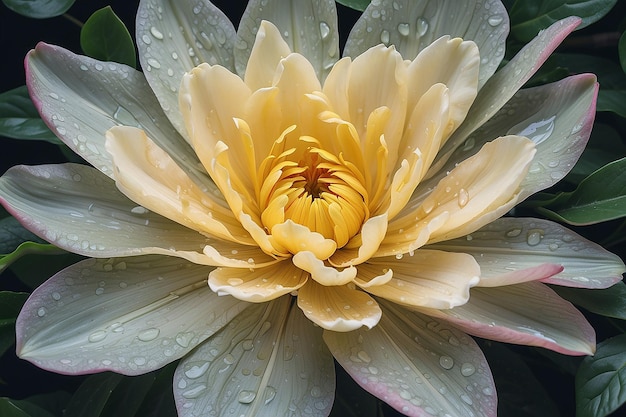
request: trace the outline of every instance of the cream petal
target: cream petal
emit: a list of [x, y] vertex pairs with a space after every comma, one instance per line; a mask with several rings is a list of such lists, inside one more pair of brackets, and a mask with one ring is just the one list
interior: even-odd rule
[[389, 270], [393, 271], [393, 278], [383, 285], [374, 285], [367, 287], [366, 291], [372, 294], [389, 300], [401, 305], [442, 309], [446, 309], [465, 304], [468, 300], [470, 295], [469, 290], [479, 283], [480, 267], [472, 256], [466, 254], [420, 249], [411, 254], [406, 254], [401, 257], [389, 257], [372, 259], [359, 266], [359, 276], [368, 280]]
[[244, 80], [247, 86], [253, 91], [263, 88], [272, 86], [274, 78], [279, 62], [286, 57], [292, 52], [287, 44], [274, 24], [267, 21], [262, 21], [256, 34], [255, 40], [245, 72]]
[[161, 256], [143, 256], [137, 257], [82, 261], [56, 274], [33, 292], [18, 317], [16, 325], [17, 351], [20, 356], [45, 369], [66, 374], [83, 374], [110, 370], [127, 375], [142, 374], [159, 368], [185, 355], [233, 319], [249, 305], [232, 297], [218, 297], [206, 286], [206, 278], [210, 268], [192, 264], [177, 258]]
[[477, 344], [464, 333], [445, 323], [420, 314], [414, 313], [388, 303], [382, 303], [384, 314], [377, 326], [372, 329], [361, 329], [344, 333], [324, 331], [324, 340], [335, 358], [359, 385], [403, 414], [418, 417], [437, 414], [453, 417], [479, 416], [496, 417], [497, 405], [494, 382], [487, 362]]
[[[407, 65], [393, 47], [379, 46], [373, 47], [354, 59], [347, 69], [347, 63], [342, 63], [337, 70], [333, 69], [327, 78], [328, 88], [325, 83], [323, 91], [332, 107], [336, 110], [341, 118], [349, 121], [354, 125], [362, 140], [366, 138], [366, 127], [371, 113], [380, 107], [386, 107], [390, 109], [389, 119], [384, 128], [383, 133], [390, 150], [389, 155], [392, 167], [397, 156], [397, 151], [406, 117], [407, 107]], [[345, 100], [347, 96], [349, 105], [346, 114], [340, 111], [346, 108]], [[372, 85], [371, 80], [380, 80]]]
[[619, 281], [626, 270], [621, 259], [598, 245], [556, 223], [547, 220], [532, 218], [505, 218], [498, 219], [467, 236], [438, 243], [431, 246], [437, 249], [469, 253], [474, 256], [481, 267], [481, 281], [479, 286], [492, 286], [512, 284], [518, 274], [526, 274], [532, 272], [534, 268], [539, 268], [537, 278], [547, 283], [573, 287], [592, 288], [607, 288]]
[[115, 168], [114, 175], [118, 188], [133, 201], [170, 219], [197, 231], [227, 240], [252, 245], [253, 241], [234, 216], [232, 212], [213, 199], [211, 194], [198, 188], [168, 155], [148, 138], [143, 130], [129, 127], [116, 127], [107, 132], [107, 149], [112, 156]]
[[369, 295], [362, 291], [345, 286], [335, 286], [329, 287], [310, 280], [298, 290], [298, 306], [311, 321], [324, 329], [339, 332], [347, 332], [365, 326], [371, 329], [378, 323], [382, 314], [380, 307]]
[[481, 57], [479, 78], [481, 87], [494, 74], [504, 56], [505, 43], [509, 28], [508, 14], [502, 2], [490, 0], [476, 0], [460, 2], [453, 0], [441, 0], [434, 2], [423, 0], [397, 0], [393, 2], [389, 1], [371, 2], [363, 14], [354, 26], [347, 40], [344, 55], [354, 57], [360, 54], [372, 46], [382, 43], [395, 46], [405, 59], [412, 60], [422, 51], [442, 36], [447, 35], [473, 41], [478, 45]]
[[444, 126], [445, 139], [458, 127], [465, 118], [469, 109], [477, 95], [480, 60], [478, 48], [475, 43], [457, 38], [452, 39], [445, 35], [431, 44], [421, 51], [408, 67], [408, 108], [412, 109], [429, 89], [436, 84], [440, 83], [445, 85], [449, 92], [449, 103], [450, 119]]
[[569, 34], [580, 24], [580, 17], [570, 17], [554, 23], [548, 28], [542, 31], [499, 71], [488, 81], [477, 96], [466, 117], [465, 121], [443, 147], [433, 171], [437, 172], [448, 159], [451, 153], [467, 139], [469, 135], [493, 117], [530, 78], [563, 40]]
[[283, 416], [288, 406], [301, 410], [310, 410], [311, 417], [327, 417], [334, 399], [335, 383], [334, 363], [328, 350], [321, 339], [321, 329], [313, 325], [286, 296], [270, 302], [251, 306], [247, 313], [238, 316], [216, 336], [208, 340], [181, 361], [174, 375], [174, 394], [179, 416], [188, 417], [206, 414], [209, 409], [217, 415], [256, 416]]
[[201, 234], [150, 211], [125, 197], [115, 186], [114, 182], [97, 170], [88, 166], [73, 164], [55, 164], [57, 165], [17, 166], [7, 171], [0, 180], [0, 189], [2, 193], [2, 204], [31, 231], [54, 244], [69, 251], [87, 256], [98, 257], [128, 256], [149, 253], [167, 253], [174, 256], [201, 255], [202, 248], [211, 240]]
[[290, 253], [295, 254], [301, 251], [306, 251], [312, 253], [317, 259], [324, 260], [329, 258], [337, 249], [337, 245], [334, 240], [324, 238], [320, 233], [312, 232], [306, 227], [287, 219], [284, 223], [273, 226], [271, 232], [271, 239], [277, 242], [278, 245], [287, 249]]
[[262, 27], [262, 21], [266, 20], [277, 26], [289, 49], [304, 56], [312, 64], [318, 79], [323, 80], [332, 66], [339, 58], [339, 41], [336, 6], [334, 0], [298, 0], [280, 1], [252, 0], [248, 2], [238, 28], [238, 44], [234, 51], [237, 71], [242, 76], [247, 70], [248, 61], [251, 56], [258, 28]]
[[[333, 266], [340, 267], [346, 267], [360, 264], [368, 260], [375, 254], [384, 238], [387, 230], [388, 219], [386, 213], [370, 218], [363, 224], [360, 234], [358, 236], [358, 249], [353, 249], [343, 248], [334, 254], [329, 261]], [[349, 245], [353, 244], [350, 241]]]
[[170, 121], [183, 137], [188, 137], [178, 106], [178, 96], [181, 79], [185, 73], [201, 63], [205, 62], [214, 65], [218, 64], [234, 72], [233, 48], [236, 38], [236, 33], [232, 24], [224, 14], [208, 0], [141, 0], [137, 11], [136, 28], [137, 46], [142, 67], [147, 80]]
[[449, 310], [421, 310], [426, 314], [445, 319], [466, 332], [484, 338], [510, 343], [544, 347], [567, 355], [581, 355], [592, 354], [595, 349], [595, 332], [582, 314], [570, 303], [561, 298], [547, 286], [538, 282], [528, 282], [519, 284], [493, 288], [472, 288], [470, 301], [464, 305]]
[[450, 215], [444, 225], [436, 230], [430, 237], [429, 243], [450, 239], [468, 234], [505, 213], [515, 204], [520, 183], [525, 177], [535, 152], [534, 143], [525, 137], [508, 136], [499, 138], [486, 144], [478, 153], [457, 165], [449, 174], [439, 181], [436, 187], [417, 208], [409, 206], [397, 217], [390, 222], [390, 234], [401, 228], [406, 232], [420, 226], [415, 218], [428, 219], [447, 211]]
[[221, 295], [228, 294], [243, 301], [254, 302], [262, 302], [269, 301], [296, 290], [304, 285], [308, 278], [309, 274], [295, 266], [291, 262], [285, 261], [268, 267], [255, 269], [217, 268], [209, 274], [209, 285], [211, 289]]
[[85, 56], [77, 55], [60, 47], [39, 43], [35, 49], [30, 51], [25, 61], [26, 69], [26, 79], [32, 99], [43, 119], [54, 132], [75, 152], [108, 176], [112, 176], [113, 170], [111, 158], [105, 148], [105, 131], [119, 125], [139, 126], [186, 171], [190, 178], [200, 186], [215, 191], [215, 186], [198, 163], [198, 158], [191, 148], [170, 124], [153, 94], [143, 74], [122, 64], [101, 62]]
[[357, 271], [355, 267], [351, 266], [342, 269], [341, 271], [334, 267], [326, 265], [324, 261], [317, 258], [313, 252], [307, 251], [300, 251], [292, 257], [293, 263], [299, 268], [309, 272], [314, 280], [325, 286], [333, 286], [344, 285], [350, 282], [355, 278]]

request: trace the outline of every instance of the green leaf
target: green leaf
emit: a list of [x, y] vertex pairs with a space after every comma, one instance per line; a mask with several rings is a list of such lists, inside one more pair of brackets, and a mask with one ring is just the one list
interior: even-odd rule
[[626, 379], [626, 334], [622, 334], [598, 344], [595, 356], [585, 358], [581, 365], [575, 379], [576, 389], [576, 417], [605, 417], [614, 411], [626, 401], [626, 390], [624, 386]]
[[549, 26], [553, 23], [568, 16], [578, 16], [582, 18], [582, 22], [578, 29], [585, 27], [595, 22], [607, 14], [615, 4], [617, 0], [526, 0], [522, 1], [515, 1], [511, 8], [509, 13], [511, 21], [511, 34], [518, 40], [525, 43], [534, 38], [539, 31]]
[[587, 289], [552, 286], [551, 288], [557, 292], [560, 296], [577, 305], [589, 311], [600, 315], [619, 319], [626, 320], [626, 283], [620, 282], [606, 289]]
[[336, 0], [336, 2], [350, 8], [361, 11], [364, 11], [369, 4], [371, 0]]
[[74, 4], [75, 0], [2, 0], [7, 7], [15, 12], [30, 18], [43, 19], [58, 16], [63, 14]]
[[43, 409], [25, 400], [15, 400], [4, 397], [0, 398], [0, 416], [5, 417], [54, 417], [54, 415]]
[[626, 73], [626, 32], [623, 32], [619, 39], [618, 49], [619, 53], [619, 61], [622, 66], [622, 70]]
[[5, 291], [0, 291], [0, 356], [4, 354], [7, 349], [14, 343], [15, 339], [15, 328], [14, 328], [17, 315], [28, 297], [28, 293], [21, 293]]
[[129, 32], [124, 24], [113, 11], [109, 5], [93, 13], [81, 29], [80, 40], [81, 47], [86, 55], [102, 61], [111, 61], [129, 65], [136, 68], [136, 56], [134, 43]]
[[626, 157], [606, 165], [593, 173], [583, 180], [574, 191], [558, 193], [552, 200], [545, 199], [542, 207], [537, 207], [538, 211], [550, 218], [574, 225], [587, 225], [620, 218], [626, 216]]
[[45, 244], [33, 242], [24, 242], [17, 247], [13, 252], [5, 255], [0, 255], [0, 272], [1, 272], [23, 256], [32, 254], [47, 255], [55, 255], [66, 254], [67, 252], [51, 244]]
[[22, 86], [0, 94], [0, 135], [14, 139], [43, 140], [56, 144], [62, 143], [46, 125], [40, 117], [29, 96], [26, 86]]
[[612, 112], [617, 114], [622, 117], [626, 117], [626, 90], [607, 90], [601, 88], [599, 92], [597, 104], [597, 111], [602, 112]]
[[46, 243], [34, 234], [23, 227], [15, 217], [7, 217], [0, 220], [0, 253], [6, 254], [12, 252], [22, 243], [28, 241], [32, 241], [40, 243]]
[[[171, 390], [172, 379], [176, 364], [170, 364], [161, 370], [134, 377], [129, 377], [109, 372], [89, 376], [78, 389], [68, 404], [63, 417], [129, 417], [149, 415], [153, 416], [160, 415], [175, 415], [175, 407]], [[163, 410], [159, 410], [157, 414], [150, 411], [146, 414], [145, 410], [155, 410], [154, 406], [157, 402], [166, 406]], [[168, 400], [162, 399], [164, 395], [168, 396]], [[169, 414], [162, 414], [164, 411]]]

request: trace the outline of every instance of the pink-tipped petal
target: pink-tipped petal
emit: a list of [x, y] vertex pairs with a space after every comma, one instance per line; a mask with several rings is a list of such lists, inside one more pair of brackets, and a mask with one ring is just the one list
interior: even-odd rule
[[346, 333], [324, 331], [324, 339], [334, 357], [359, 385], [403, 414], [410, 416], [423, 417], [437, 414], [455, 417], [478, 416], [495, 417], [497, 403], [494, 383], [487, 363], [480, 349], [470, 337], [445, 323], [401, 308], [385, 302], [383, 318], [375, 328], [368, 330], [361, 329]]
[[205, 285], [210, 268], [193, 264], [177, 258], [161, 256], [138, 257], [82, 261], [61, 271], [35, 290], [28, 299], [16, 321], [17, 354], [22, 358], [30, 361], [42, 368], [65, 374], [83, 374], [109, 370], [128, 375], [138, 375], [157, 369], [185, 355], [231, 320], [249, 305], [232, 297], [219, 297]]

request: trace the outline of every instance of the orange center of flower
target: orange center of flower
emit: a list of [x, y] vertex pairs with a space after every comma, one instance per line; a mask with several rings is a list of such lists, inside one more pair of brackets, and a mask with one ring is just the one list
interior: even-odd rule
[[277, 156], [271, 155], [263, 162], [270, 165], [269, 174], [264, 177], [261, 189], [262, 222], [265, 228], [270, 231], [274, 225], [290, 220], [335, 241], [338, 247], [342, 247], [359, 231], [369, 214], [367, 206], [367, 194], [359, 174], [340, 156], [338, 157], [320, 148], [318, 140], [308, 137], [302, 137], [298, 140], [300, 146], [286, 150]]

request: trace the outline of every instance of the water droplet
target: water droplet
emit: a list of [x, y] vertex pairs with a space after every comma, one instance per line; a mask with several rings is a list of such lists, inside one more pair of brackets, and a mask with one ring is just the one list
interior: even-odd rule
[[238, 401], [243, 404], [250, 404], [256, 397], [256, 393], [252, 391], [242, 390], [239, 394], [237, 398]]
[[47, 312], [45, 308], [46, 307], [41, 307], [37, 310], [37, 314], [39, 317], [43, 317], [46, 313]]
[[95, 292], [96, 295], [100, 295], [104, 293], [104, 288], [100, 287], [96, 289]]
[[163, 35], [156, 27], [152, 26], [150, 29], [150, 33], [157, 39], [161, 40], [164, 36]]
[[149, 58], [147, 61], [148, 64], [152, 67], [157, 69], [161, 68], [161, 66], [160, 62], [153, 58]]
[[397, 27], [398, 32], [403, 36], [408, 36], [410, 33], [410, 27], [408, 23], [399, 23]]
[[150, 328], [140, 332], [138, 335], [139, 340], [146, 342], [151, 341], [157, 338], [160, 332], [160, 330], [156, 328]]
[[508, 237], [516, 237], [520, 235], [522, 231], [523, 230], [519, 228], [515, 228], [507, 231], [505, 234]]
[[265, 387], [264, 396], [264, 404], [268, 404], [275, 398], [277, 391], [274, 387], [270, 386]]
[[463, 363], [461, 367], [461, 374], [466, 377], [468, 377], [474, 374], [476, 370], [475, 366], [473, 364], [469, 363]]
[[428, 30], [428, 25], [429, 27], [428, 21], [425, 19], [421, 17], [417, 19], [417, 31], [419, 36], [424, 36]]
[[387, 30], [383, 30], [381, 33], [380, 38], [381, 42], [385, 44], [388, 44], [390, 40], [390, 35], [388, 31]]
[[364, 351], [362, 350], [357, 353], [357, 357], [362, 361], [367, 363], [371, 362], [371, 359], [369, 355]]
[[469, 199], [469, 194], [466, 189], [461, 188], [459, 191], [458, 196], [458, 203], [459, 207], [463, 208], [468, 203]]
[[310, 394], [311, 394], [312, 397], [317, 398], [321, 396], [322, 395], [322, 391], [320, 387], [318, 386], [314, 386], [311, 390]]
[[176, 335], [175, 340], [177, 344], [184, 348], [187, 348], [195, 335], [193, 332], [181, 332]]
[[439, 363], [441, 367], [448, 370], [452, 368], [454, 365], [454, 361], [451, 357], [447, 356], [441, 356], [439, 360]]
[[139, 356], [133, 358], [133, 361], [136, 365], [141, 366], [145, 365], [147, 362], [146, 358], [144, 357]]
[[516, 126], [511, 129], [507, 134], [515, 134], [527, 137], [538, 145], [546, 140], [552, 133], [554, 129], [554, 121], [557, 116], [552, 116], [552, 117], [545, 119], [532, 123], [524, 128], [520, 131], [516, 133], [516, 132], [521, 126]]
[[223, 362], [228, 365], [233, 365], [231, 364], [235, 363], [235, 359], [233, 355], [232, 354], [228, 354], [223, 358]]
[[152, 41], [150, 37], [146, 34], [145, 33], [142, 37], [142, 40], [146, 45], [150, 45]]
[[472, 405], [473, 403], [472, 399], [466, 394], [462, 394], [460, 397], [462, 401], [463, 401], [469, 405]]
[[199, 366], [197, 365], [192, 366], [192, 367], [184, 372], [187, 377], [191, 379], [195, 379], [198, 378], [204, 374], [208, 369], [210, 365], [210, 363], [209, 362], [205, 362]]
[[52, 299], [56, 301], [59, 301], [61, 299], [61, 295], [57, 292], [53, 292], [51, 295]]
[[253, 349], [254, 348], [254, 344], [252, 340], [251, 339], [247, 339], [242, 342], [242, 346], [243, 350], [249, 351]]
[[88, 336], [88, 341], [94, 343], [99, 342], [105, 339], [107, 335], [107, 332], [103, 330], [99, 330], [92, 333]]
[[493, 27], [495, 27], [501, 24], [503, 20], [503, 17], [499, 15], [493, 15], [488, 18], [488, 23]]
[[325, 22], [320, 22], [319, 27], [320, 32], [322, 40], [324, 40], [328, 38], [330, 34], [330, 29], [329, 25]]
[[543, 230], [539, 229], [532, 229], [528, 231], [527, 236], [527, 244], [531, 246], [534, 246], [538, 245], [543, 237]]

